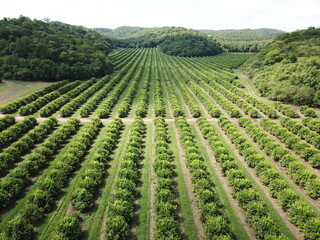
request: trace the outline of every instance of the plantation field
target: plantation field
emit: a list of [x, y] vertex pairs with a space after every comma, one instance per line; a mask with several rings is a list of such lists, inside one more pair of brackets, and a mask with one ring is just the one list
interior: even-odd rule
[[295, 108], [282, 104], [264, 100], [254, 88], [252, 83], [236, 68], [252, 55], [248, 54], [226, 53], [210, 57], [187, 58], [167, 56], [154, 49], [120, 49], [109, 55], [115, 70], [111, 76], [85, 81], [57, 82], [0, 105], [0, 239], [151, 239], [224, 239], [315, 239], [320, 239], [320, 121], [315, 110], [307, 107]]

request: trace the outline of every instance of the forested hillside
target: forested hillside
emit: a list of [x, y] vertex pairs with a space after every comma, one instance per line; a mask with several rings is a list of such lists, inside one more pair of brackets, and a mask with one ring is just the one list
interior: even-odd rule
[[164, 53], [169, 55], [178, 56], [208, 56], [217, 54], [222, 52], [222, 49], [216, 41], [212, 37], [208, 37], [207, 35], [195, 30], [188, 29], [181, 27], [162, 27], [160, 28], [152, 28], [139, 31], [135, 34], [129, 35], [130, 37], [119, 39], [118, 42], [119, 46], [122, 47], [150, 48], [159, 46], [159, 49]]
[[[192, 33], [192, 34], [201, 32], [207, 35], [211, 35], [223, 48], [224, 50], [232, 52], [258, 52], [269, 43], [277, 36], [284, 33], [283, 31], [275, 29], [261, 28], [261, 29], [221, 30], [190, 30], [188, 34]], [[158, 44], [160, 37], [154, 36], [157, 31], [161, 35], [169, 29], [174, 32], [187, 30], [183, 28], [175, 28], [173, 31], [173, 27], [159, 28], [147, 29], [149, 28], [137, 27], [123, 26], [112, 30], [108, 28], [95, 28], [94, 30], [105, 34], [109, 37], [117, 39], [121, 39], [121, 46], [125, 46], [135, 47], [136, 45], [141, 46], [148, 46], [155, 43], [151, 39], [146, 42], [143, 41], [143, 37], [148, 39], [153, 37], [157, 39], [156, 41]], [[201, 43], [196, 46], [201, 49], [204, 41], [200, 41]], [[170, 44], [163, 47], [165, 49], [173, 47]], [[197, 42], [197, 40], [190, 38], [190, 42]], [[173, 53], [180, 50], [174, 48]], [[189, 43], [183, 41], [182, 43], [187, 44]], [[192, 49], [195, 46], [189, 45]], [[182, 39], [178, 37], [178, 42]], [[168, 35], [164, 36], [168, 38]], [[184, 49], [186, 51], [190, 51], [185, 49]], [[180, 41], [179, 45], [181, 45]], [[128, 39], [130, 40], [123, 40]]]
[[262, 28], [260, 29], [250, 29], [232, 30], [234, 29], [226, 30], [198, 30], [201, 32], [211, 35], [219, 41], [225, 50], [232, 52], [258, 52], [269, 43], [277, 36], [286, 32], [276, 29]]
[[107, 36], [115, 38], [126, 38], [138, 33], [148, 28], [138, 27], [125, 26], [121, 26], [119, 27], [118, 27], [113, 30], [106, 28], [97, 28], [93, 29], [99, 32], [104, 33], [107, 35]]
[[239, 42], [269, 40], [273, 39], [277, 36], [286, 32], [280, 30], [267, 28], [262, 28], [260, 29], [244, 29], [236, 30], [232, 29], [224, 30], [199, 30], [199, 31], [204, 33], [209, 34], [222, 40], [228, 41]]
[[246, 63], [244, 68], [251, 78], [253, 76], [254, 83], [259, 89], [263, 96], [266, 96], [272, 99], [294, 104], [320, 106], [320, 28], [308, 28], [310, 29], [297, 31], [278, 36], [274, 41]]
[[69, 25], [58, 22], [45, 22], [37, 20], [32, 20], [26, 17], [21, 17], [17, 19], [4, 19], [0, 21], [0, 79], [9, 79], [33, 81], [52, 81], [66, 79], [87, 79], [93, 77], [102, 76], [110, 72], [112, 68], [107, 56], [111, 48], [111, 40], [101, 34], [83, 27]]

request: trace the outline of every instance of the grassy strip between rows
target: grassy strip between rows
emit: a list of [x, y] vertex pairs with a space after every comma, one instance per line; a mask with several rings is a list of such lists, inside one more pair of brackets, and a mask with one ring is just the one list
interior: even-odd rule
[[141, 171], [140, 185], [137, 190], [139, 192], [138, 211], [138, 220], [136, 224], [136, 239], [142, 239], [147, 240], [150, 236], [150, 197], [151, 175], [152, 171], [151, 170], [152, 166], [151, 163], [153, 143], [152, 141], [153, 133], [153, 129], [154, 127], [152, 122], [150, 123], [146, 123], [147, 127], [146, 135], [145, 140], [144, 157], [142, 161], [141, 167], [140, 173]]
[[214, 187], [219, 197], [221, 203], [224, 207], [223, 206], [224, 213], [226, 216], [226, 218], [230, 220], [230, 224], [233, 230], [236, 234], [237, 239], [241, 240], [250, 239], [240, 221], [237, 215], [234, 211], [230, 201], [227, 195], [225, 190], [224, 190], [220, 180], [216, 173], [216, 171], [211, 163], [208, 154], [211, 154], [206, 151], [206, 150], [201, 139], [195, 129], [194, 124], [190, 124], [193, 134], [195, 137], [196, 142], [199, 147], [201, 154], [204, 158], [204, 159], [212, 180], [214, 184]]
[[49, 214], [45, 220], [39, 228], [38, 232], [41, 239], [50, 239], [56, 227], [61, 220], [66, 214], [71, 206], [70, 207], [72, 195], [77, 187], [82, 176], [82, 173], [86, 170], [91, 158], [92, 158], [99, 146], [101, 141], [105, 138], [104, 134], [107, 129], [105, 126], [101, 131], [99, 135], [90, 149], [79, 171], [74, 175], [76, 175], [68, 185], [68, 187], [65, 192], [64, 196], [60, 200], [58, 204], [55, 211]]
[[[225, 147], [229, 150], [230, 156], [236, 159], [236, 163], [239, 168], [243, 172], [244, 176], [250, 180], [252, 184], [254, 189], [258, 192], [262, 199], [266, 204], [267, 210], [274, 222], [279, 228], [283, 234], [287, 236], [291, 239], [296, 239], [296, 238], [283, 221], [277, 210], [276, 210], [272, 204], [266, 196], [264, 191], [257, 184], [249, 172], [246, 166], [242, 165], [238, 158], [233, 152], [237, 150], [232, 149], [232, 148], [224, 138], [224, 136], [218, 131], [214, 132], [219, 136], [220, 140], [223, 142]], [[212, 123], [216, 129], [220, 128], [217, 123]]]
[[186, 239], [194, 240], [198, 239], [198, 235], [196, 226], [194, 220], [193, 212], [192, 210], [191, 201], [189, 197], [188, 190], [184, 178], [179, 158], [180, 158], [177, 146], [177, 142], [173, 128], [174, 123], [168, 122], [168, 131], [171, 141], [170, 148], [173, 152], [174, 162], [176, 169], [177, 176], [176, 177], [178, 197], [178, 201], [179, 203], [182, 222], [183, 228], [183, 234]]
[[98, 239], [103, 234], [105, 219], [105, 214], [108, 206], [110, 195], [111, 197], [111, 192], [115, 183], [116, 178], [120, 165], [121, 160], [125, 152], [126, 148], [126, 143], [127, 143], [130, 130], [130, 126], [126, 125], [123, 131], [122, 136], [113, 155], [111, 155], [111, 159], [114, 159], [110, 163], [110, 165], [106, 179], [104, 187], [101, 192], [97, 201], [97, 205], [93, 209], [93, 210], [84, 216], [84, 223], [86, 231], [86, 239], [90, 240], [94, 240]]

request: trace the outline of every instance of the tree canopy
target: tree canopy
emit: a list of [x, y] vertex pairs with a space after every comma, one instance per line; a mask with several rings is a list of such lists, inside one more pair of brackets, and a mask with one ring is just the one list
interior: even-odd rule
[[104, 28], [105, 29], [99, 28], [98, 28], [93, 29], [99, 32], [104, 33], [108, 36], [114, 38], [127, 38], [140, 32], [148, 28], [139, 27], [125, 26], [120, 26], [113, 30], [107, 31], [110, 29]]
[[205, 56], [214, 55], [222, 52], [222, 48], [220, 46], [212, 37], [208, 37], [207, 35], [195, 30], [183, 28], [184, 27], [162, 27], [160, 28], [152, 28], [136, 31], [138, 32], [134, 34], [130, 34], [125, 38], [118, 39], [118, 46], [123, 47], [144, 47], [148, 48], [159, 47], [160, 50], [169, 55], [182, 56]]
[[308, 28], [310, 29], [297, 31], [278, 36], [272, 43], [268, 45], [254, 57], [248, 60], [244, 66], [245, 71], [253, 78], [255, 84], [263, 95], [275, 100], [301, 105], [307, 105], [320, 106], [320, 45], [320, 28]]
[[[262, 28], [260, 29], [250, 29], [232, 30], [234, 29], [226, 30], [191, 30], [187, 33], [192, 33], [192, 34], [201, 32], [208, 36], [212, 36], [222, 47], [225, 50], [231, 52], [258, 52], [275, 38], [275, 37], [285, 32], [280, 30], [267, 28]], [[120, 39], [121, 45], [127, 47], [127, 46], [134, 47], [142, 45], [159, 45], [154, 43], [154, 41], [146, 41], [150, 43], [144, 42], [142, 38], [148, 38], [152, 37], [156, 39], [156, 43], [160, 40], [163, 34], [167, 37], [173, 31], [173, 35], [178, 32], [182, 32], [188, 30], [184, 28], [174, 27], [152, 28], [122, 26], [113, 30], [106, 28], [95, 28], [96, 31], [106, 34], [106, 36], [111, 37], [116, 39]], [[160, 37], [155, 36], [160, 33]]]
[[44, 81], [53, 81], [65, 79], [89, 79], [87, 78], [102, 76], [110, 72], [112, 68], [107, 56], [112, 46], [112, 41], [104, 35], [80, 26], [74, 26], [58, 22], [46, 22], [37, 20], [33, 20], [22, 16], [16, 19], [9, 19], [5, 18], [0, 21], [0, 79], [9, 79], [35, 81], [39, 80]]
[[248, 29], [232, 30], [234, 29], [226, 30], [199, 30], [199, 31], [213, 36], [222, 46], [226, 50], [230, 52], [258, 52], [269, 43], [277, 36], [286, 32], [280, 30], [267, 28], [262, 28], [260, 29]]

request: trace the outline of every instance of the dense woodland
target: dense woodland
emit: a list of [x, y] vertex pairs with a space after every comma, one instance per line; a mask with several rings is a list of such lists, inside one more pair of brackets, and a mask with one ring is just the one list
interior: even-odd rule
[[240, 42], [250, 42], [254, 41], [271, 40], [275, 38], [277, 36], [286, 32], [280, 30], [267, 28], [262, 28], [260, 29], [250, 29], [232, 30], [234, 29], [226, 30], [198, 30], [201, 32], [212, 35], [213, 36], [225, 41]]
[[108, 36], [114, 38], [127, 38], [144, 30], [148, 28], [138, 27], [124, 26], [120, 26], [113, 30], [108, 28], [95, 28], [94, 30], [98, 31], [99, 32], [104, 33]]
[[258, 52], [269, 43], [277, 36], [284, 33], [283, 31], [275, 29], [265, 28], [259, 29], [249, 29], [233, 30], [234, 29], [227, 30], [199, 30], [199, 31], [213, 36], [222, 46], [226, 51], [233, 52]]
[[206, 56], [215, 55], [223, 51], [219, 44], [211, 37], [209, 37], [205, 34], [199, 32], [195, 30], [188, 29], [181, 27], [164, 27], [160, 28], [152, 28], [141, 31], [139, 29], [133, 28], [132, 32], [137, 30], [137, 34], [129, 34], [130, 37], [122, 38], [118, 39], [118, 47], [143, 48], [149, 48], [158, 47], [164, 53], [169, 55], [189, 57], [190, 56]]
[[[283, 31], [274, 29], [264, 28], [259, 29], [253, 29], [231, 30], [198, 30], [198, 31], [212, 36], [222, 46], [225, 51], [234, 52], [258, 52], [265, 46], [274, 38], [280, 34], [284, 33]], [[123, 26], [112, 30], [108, 28], [96, 28], [95, 30], [99, 32], [103, 33], [110, 37], [118, 39], [128, 39], [147, 34], [150, 30], [147, 28], [137, 27]]]
[[320, 106], [320, 57], [320, 28], [308, 28], [310, 29], [297, 31], [278, 36], [274, 41], [246, 63], [244, 68], [251, 77], [253, 77], [254, 83], [259, 89], [262, 95], [275, 100], [301, 105], [307, 105]]
[[111, 71], [112, 67], [108, 59], [108, 54], [111, 49], [111, 40], [104, 35], [82, 27], [65, 24], [58, 22], [46, 22], [37, 20], [33, 20], [22, 16], [17, 19], [9, 19], [5, 18], [0, 21], [0, 78], [31, 81], [51, 81], [67, 79], [87, 79], [94, 77], [103, 76]]

